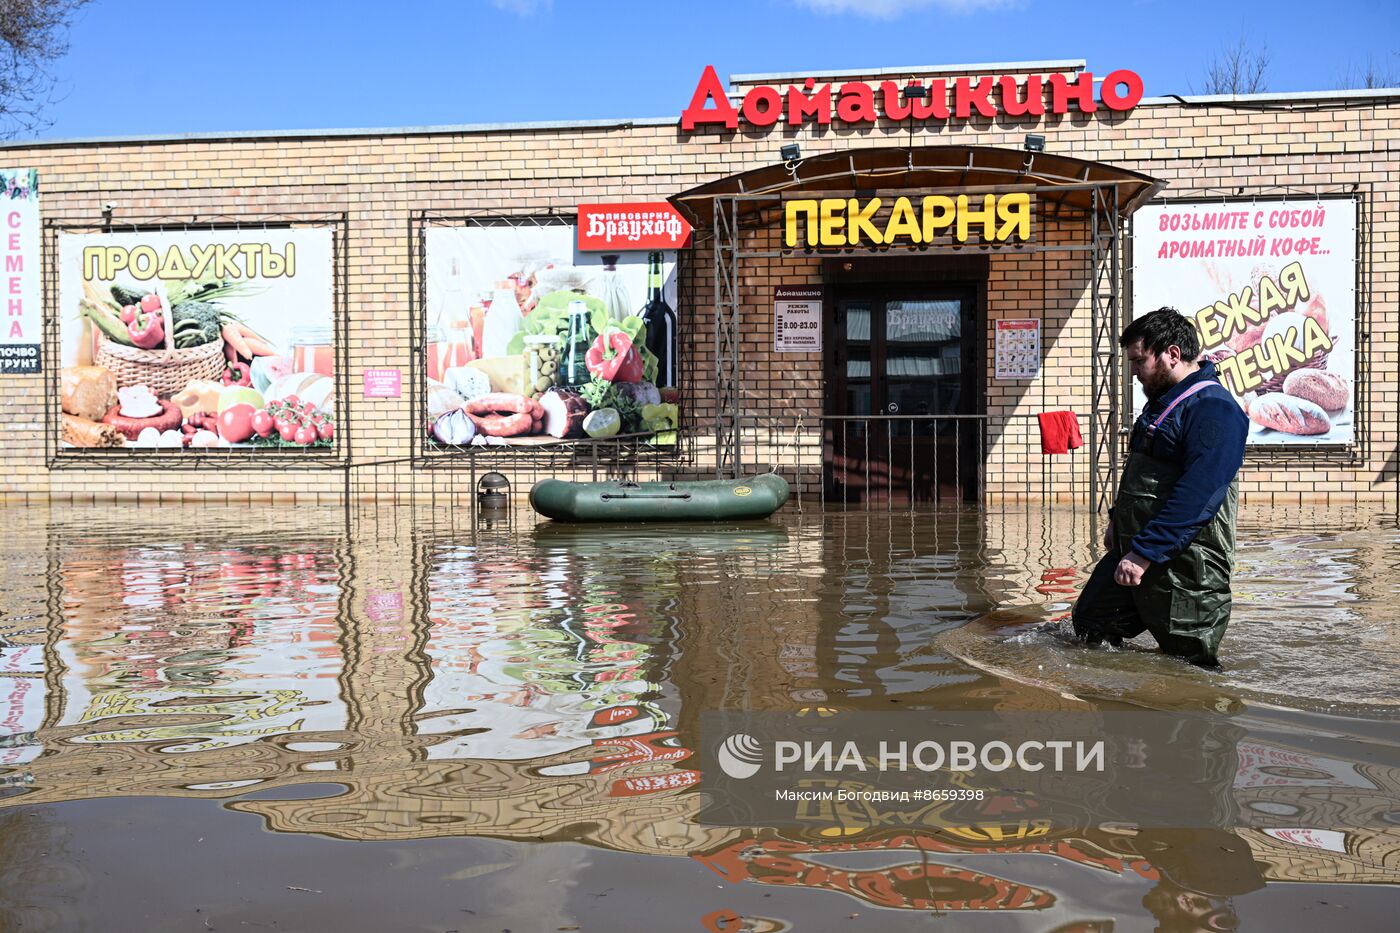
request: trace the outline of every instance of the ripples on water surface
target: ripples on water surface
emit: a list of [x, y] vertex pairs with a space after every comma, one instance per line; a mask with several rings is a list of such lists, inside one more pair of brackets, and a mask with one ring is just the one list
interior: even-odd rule
[[[132, 514], [132, 509], [8, 513], [0, 598], [0, 929], [223, 929], [276, 922], [281, 929], [640, 930], [922, 929], [948, 911], [980, 929], [1150, 929], [1170, 871], [1122, 861], [1101, 838], [971, 843], [955, 834], [874, 834], [821, 846], [762, 826], [741, 830], [706, 824], [695, 745], [700, 713], [712, 710], [1054, 708], [1059, 702], [1257, 715], [1305, 749], [1314, 735], [1356, 731], [1393, 750], [1400, 649], [1396, 527], [1368, 516], [1248, 513], [1242, 522], [1235, 611], [1219, 674], [1163, 659], [1146, 644], [1090, 652], [1066, 644], [1054, 627], [1092, 558], [1090, 529], [1067, 513], [794, 515], [743, 527], [577, 528], [521, 523], [475, 533], [403, 511], [348, 525], [338, 512], [207, 509]], [[1342, 815], [1335, 829], [1276, 835], [1240, 830], [1269, 885], [1205, 907], [1262, 927], [1285, 928], [1299, 917], [1364, 927], [1395, 892], [1396, 834], [1350, 827]], [[1400, 819], [1394, 783], [1378, 789]]]

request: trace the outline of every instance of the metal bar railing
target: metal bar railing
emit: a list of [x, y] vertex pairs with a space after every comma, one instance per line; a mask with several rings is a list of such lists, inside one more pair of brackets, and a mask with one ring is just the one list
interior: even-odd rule
[[1082, 508], [1083, 493], [1089, 488], [1088, 459], [1082, 456], [1055, 457], [1042, 454], [1034, 414], [869, 415], [746, 417], [751, 443], [745, 447], [746, 461], [739, 465], [743, 474], [769, 470], [785, 474], [797, 486], [797, 496], [814, 495], [820, 507], [863, 508], [990, 506], [1019, 502], [1066, 502]]

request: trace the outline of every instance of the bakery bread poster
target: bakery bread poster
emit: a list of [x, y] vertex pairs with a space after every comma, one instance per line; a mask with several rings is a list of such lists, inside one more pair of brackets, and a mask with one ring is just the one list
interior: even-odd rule
[[677, 383], [677, 299], [674, 250], [579, 252], [575, 224], [541, 225], [429, 226], [426, 232], [426, 298], [422, 366], [425, 382], [425, 434], [432, 445], [443, 448], [495, 446], [533, 447], [624, 438], [658, 446], [675, 444], [680, 401]]
[[60, 452], [91, 448], [159, 452], [174, 456], [188, 451], [236, 449], [258, 454], [333, 449], [336, 430], [334, 295], [331, 230], [325, 229], [248, 229], [64, 233], [59, 236]]
[[[1167, 304], [1192, 318], [1201, 341], [1202, 357], [1216, 363], [1222, 382], [1237, 399], [1250, 419], [1249, 445], [1351, 445], [1355, 438], [1356, 236], [1357, 205], [1354, 198], [1151, 203], [1133, 215], [1133, 310], [1138, 317]], [[1147, 400], [1135, 383], [1134, 408], [1139, 413]]]

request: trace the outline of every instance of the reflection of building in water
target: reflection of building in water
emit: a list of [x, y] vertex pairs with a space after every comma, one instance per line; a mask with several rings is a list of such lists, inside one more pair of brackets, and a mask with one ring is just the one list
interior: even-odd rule
[[246, 743], [259, 737], [344, 728], [346, 713], [339, 696], [338, 569], [333, 560], [312, 551], [276, 552], [264, 547], [206, 549], [195, 544], [113, 549], [75, 549], [60, 556], [59, 581], [64, 608], [63, 635], [58, 643], [64, 708], [56, 726], [83, 726], [70, 741], [106, 744], [117, 742], [158, 742], [171, 751], [198, 750]]
[[0, 809], [0, 928], [7, 930], [59, 931], [82, 929], [76, 908], [90, 882], [81, 868], [69, 837], [69, 828], [47, 808]]
[[917, 694], [979, 679], [976, 673], [925, 651], [933, 636], [990, 609], [976, 575], [965, 573], [966, 556], [977, 552], [984, 515], [958, 511], [891, 518], [854, 513], [828, 519], [821, 565], [825, 572], [818, 589], [817, 667], [819, 682], [838, 685], [841, 701], [867, 703], [902, 694]]
[[[346, 706], [342, 698], [341, 555], [334, 540], [302, 529], [261, 530], [251, 515], [241, 526], [208, 517], [218, 536], [206, 539], [188, 529], [117, 523], [105, 537], [98, 522], [75, 514], [72, 528], [60, 523], [48, 528], [47, 571], [34, 578], [48, 590], [34, 602], [50, 609], [41, 637], [25, 655], [33, 688], [25, 694], [24, 717], [33, 721], [49, 753], [30, 762], [25, 788], [12, 802], [26, 804], [89, 797], [158, 793], [216, 797], [264, 782], [293, 783], [332, 763], [334, 749], [346, 747]], [[0, 763], [13, 752], [0, 746]]]
[[[1032, 907], [1055, 889], [1036, 868], [1004, 870], [976, 860], [978, 852], [1069, 860], [1109, 877], [1152, 880], [1153, 865], [1108, 840], [1019, 838], [967, 824], [921, 835], [862, 832], [851, 837], [785, 840], [807, 848], [786, 850], [769, 844], [783, 836], [705, 825], [690, 738], [697, 713], [726, 706], [786, 709], [808, 702], [799, 692], [841, 684], [936, 693], [955, 665], [915, 654], [915, 665], [887, 662], [918, 629], [914, 616], [942, 593], [909, 585], [940, 566], [899, 541], [864, 542], [853, 523], [831, 541], [851, 550], [838, 575], [825, 575], [821, 524], [745, 534], [629, 543], [613, 536], [554, 543], [478, 545], [469, 576], [460, 543], [358, 531], [347, 551], [330, 536], [303, 552], [325, 556], [304, 566], [258, 563], [289, 550], [222, 545], [177, 559], [206, 569], [178, 577], [137, 566], [129, 603], [100, 585], [95, 562], [61, 568], [52, 648], [23, 670], [0, 675], [43, 685], [45, 755], [28, 762], [35, 782], [0, 800], [0, 820], [22, 804], [141, 794], [230, 799], [258, 787], [256, 797], [227, 805], [262, 818], [270, 829], [354, 840], [401, 840], [466, 835], [576, 841], [647, 855], [699, 855], [732, 883], [793, 883], [899, 908], [935, 901], [945, 910]], [[1400, 840], [1381, 832], [1240, 831], [1271, 878], [1380, 881], [1400, 863]], [[949, 689], [974, 705], [1010, 709], [1076, 707], [1074, 700], [989, 679]], [[303, 727], [262, 706], [280, 677], [304, 696], [334, 683], [333, 703], [307, 707]], [[290, 614], [225, 610], [281, 594], [319, 621], [309, 629]], [[875, 582], [836, 601], [836, 588], [862, 584], [863, 560], [901, 567], [893, 583]], [[860, 624], [879, 629], [860, 650], [848, 651], [828, 627]], [[145, 698], [97, 721], [83, 721], [81, 713], [124, 691]], [[279, 799], [278, 788], [314, 782], [327, 789], [315, 799]], [[1357, 765], [1355, 772], [1393, 793], [1395, 780]], [[181, 594], [168, 608], [154, 590], [168, 586]], [[1251, 800], [1269, 800], [1270, 787], [1247, 787]], [[835, 858], [871, 854], [879, 861], [842, 864]], [[238, 602], [250, 577], [258, 588], [249, 603]], [[972, 597], [950, 590], [946, 606]], [[322, 641], [324, 618], [338, 619]]]
[[18, 607], [39, 607], [46, 603], [47, 556], [42, 549], [23, 548], [5, 555], [4, 601], [0, 613], [0, 785], [27, 781], [24, 770], [6, 771], [34, 760], [43, 750], [36, 732], [44, 722], [49, 694], [44, 678], [49, 630], [42, 615], [35, 610], [26, 610]]
[[6, 639], [0, 645], [0, 769], [24, 764], [36, 758], [42, 750], [36, 732], [44, 721], [46, 692], [44, 678], [44, 648], [43, 644], [19, 643]]
[[693, 694], [687, 696], [687, 724], [706, 709], [786, 709], [807, 704], [830, 704], [843, 707], [886, 702], [889, 695], [919, 693], [977, 678], [975, 673], [926, 652], [933, 633], [957, 625], [983, 606], [958, 566], [957, 550], [977, 535], [977, 517], [852, 513], [823, 515], [788, 529], [788, 541], [770, 554], [736, 555], [725, 562], [724, 586], [706, 586], [702, 572], [686, 574], [682, 612], [688, 628], [704, 639], [706, 650], [683, 653], [678, 665]]
[[1369, 762], [1353, 761], [1255, 742], [1241, 742], [1240, 764], [1233, 791], [1242, 813], [1242, 822], [1255, 828], [1240, 830], [1273, 880], [1393, 882], [1400, 871], [1400, 827], [1393, 824], [1400, 793], [1400, 769]]
[[1242, 829], [1238, 834], [1248, 842], [1265, 876], [1271, 880], [1322, 883], [1360, 883], [1393, 884], [1400, 875], [1400, 829], [1356, 829], [1334, 830], [1300, 829]]
[[816, 679], [815, 661], [820, 627], [816, 622], [823, 553], [821, 521], [786, 526], [774, 524], [728, 531], [688, 543], [702, 559], [688, 558], [679, 566], [676, 608], [682, 649], [672, 678], [683, 685], [686, 692], [682, 715], [682, 732], [691, 735], [699, 711], [723, 708], [788, 709], [797, 697], [821, 700], [825, 695]]
[[[477, 541], [468, 546], [405, 534], [375, 540], [373, 564], [358, 564], [352, 602], [357, 611], [368, 592], [383, 595], [413, 580], [403, 616], [358, 628], [350, 689], [361, 730], [374, 738], [346, 758], [347, 768], [327, 777], [346, 789], [326, 799], [238, 801], [231, 807], [260, 815], [276, 830], [325, 834], [347, 839], [402, 839], [462, 835], [490, 835], [516, 839], [576, 839], [628, 851], [681, 854], [718, 840], [726, 831], [700, 826], [693, 818], [700, 800], [682, 792], [698, 775], [684, 765], [690, 754], [665, 727], [679, 701], [665, 690], [674, 636], [674, 561], [633, 536], [623, 540], [593, 531], [553, 531], [528, 555], [514, 554], [514, 542]], [[622, 598], [615, 583], [623, 576], [646, 583]], [[552, 544], [561, 534], [569, 539], [565, 549]]]
[[[1088, 579], [1086, 570], [1097, 556], [1093, 524], [1087, 510], [1050, 507], [1031, 507], [1029, 503], [1008, 503], [985, 511], [982, 519], [984, 528], [979, 556], [986, 563], [981, 575], [988, 601], [997, 607], [1006, 608], [1026, 605], [1063, 604], [1073, 600], [1078, 588]], [[1101, 521], [1096, 528], [1101, 538], [1103, 528]]]
[[[425, 651], [432, 670], [417, 718], [419, 734], [443, 737], [427, 749], [428, 758], [528, 759], [553, 755], [613, 736], [643, 734], [664, 727], [670, 716], [649, 698], [661, 695], [663, 682], [657, 674], [656, 646], [668, 644], [669, 621], [658, 615], [645, 597], [627, 602], [605, 583], [609, 568], [572, 553], [533, 556], [529, 560], [481, 554], [479, 548], [447, 548], [428, 556], [427, 598], [429, 621]], [[660, 597], [670, 588], [663, 564], [641, 581], [641, 590]]]
[[[1131, 875], [1155, 880], [1159, 874], [1149, 861], [1136, 857], [1127, 857], [1080, 838], [979, 845], [957, 841], [935, 833], [903, 832], [856, 840], [800, 840], [773, 834], [741, 837], [707, 853], [694, 856], [727, 881], [801, 887], [838, 892], [879, 907], [911, 910], [978, 911], [1042, 910], [1056, 903], [1056, 895], [1046, 888], [1005, 878], [961, 864], [970, 855], [1048, 855], [1112, 875]], [[854, 867], [858, 862], [874, 862], [861, 856], [878, 856], [879, 867]]]
[[[313, 833], [358, 840], [394, 840], [464, 835], [484, 835], [523, 840], [579, 841], [640, 854], [684, 856], [717, 845], [736, 831], [702, 824], [695, 817], [705, 804], [703, 796], [666, 788], [629, 795], [619, 782], [626, 780], [613, 773], [542, 777], [541, 771], [576, 760], [589, 760], [591, 750], [527, 761], [433, 761], [404, 766], [379, 775], [342, 774], [332, 778], [347, 789], [334, 797], [306, 800], [243, 800], [230, 803], [229, 808], [262, 816], [274, 831]], [[629, 770], [631, 779], [668, 772], [668, 765]]]

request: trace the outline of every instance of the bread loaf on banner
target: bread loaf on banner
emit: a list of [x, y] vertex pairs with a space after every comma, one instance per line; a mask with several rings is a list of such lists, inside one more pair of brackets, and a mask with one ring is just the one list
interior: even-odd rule
[[1256, 398], [1249, 404], [1248, 415], [1251, 421], [1264, 427], [1296, 435], [1314, 435], [1326, 433], [1331, 427], [1330, 419], [1324, 409], [1312, 401], [1278, 392], [1272, 392]]
[[1345, 408], [1349, 399], [1349, 391], [1347, 383], [1341, 376], [1324, 370], [1314, 369], [1299, 369], [1287, 374], [1281, 390], [1286, 394], [1312, 402], [1328, 412], [1339, 412]]

